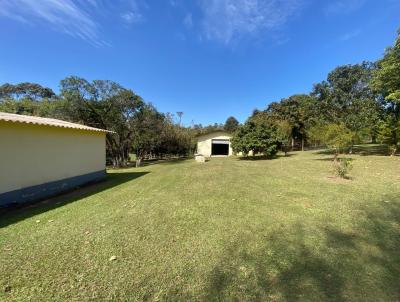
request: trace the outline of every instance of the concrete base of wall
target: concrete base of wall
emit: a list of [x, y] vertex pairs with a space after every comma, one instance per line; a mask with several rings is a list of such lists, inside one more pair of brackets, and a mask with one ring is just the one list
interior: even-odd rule
[[106, 171], [104, 170], [82, 175], [81, 175], [65, 179], [25, 188], [4, 193], [0, 193], [0, 207], [7, 207], [21, 204], [26, 203], [30, 203], [38, 201], [66, 192], [83, 185], [86, 184], [99, 181], [105, 179], [106, 175]]

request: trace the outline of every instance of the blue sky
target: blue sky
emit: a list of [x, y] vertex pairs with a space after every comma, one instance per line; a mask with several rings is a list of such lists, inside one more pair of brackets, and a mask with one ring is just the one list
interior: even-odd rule
[[338, 65], [378, 59], [382, 55], [385, 48], [393, 43], [400, 24], [400, 0], [180, 0], [0, 0], [0, 83], [9, 82], [13, 83], [25, 81], [36, 82], [58, 91], [59, 81], [68, 75], [76, 75], [89, 79], [108, 79], [113, 80], [134, 91], [153, 104], [162, 112], [184, 111], [183, 120], [184, 124], [224, 122], [227, 117], [233, 115], [243, 122], [255, 108], [264, 109], [268, 103], [296, 93], [307, 93], [312, 89], [312, 84], [325, 79], [328, 72]]

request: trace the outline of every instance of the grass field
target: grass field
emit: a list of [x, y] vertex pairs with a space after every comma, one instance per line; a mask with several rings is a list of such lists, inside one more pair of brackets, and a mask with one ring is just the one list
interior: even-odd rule
[[223, 301], [400, 301], [400, 158], [375, 155], [352, 156], [354, 168], [351, 172], [351, 181], [332, 178], [330, 155], [323, 152], [294, 152], [288, 157], [282, 157], [272, 160], [247, 160], [216, 158], [204, 164], [198, 164], [192, 160], [158, 163], [139, 168], [110, 171], [108, 181], [56, 199], [50, 203], [0, 218], [0, 300], [33, 301], [139, 300], [162, 301]]

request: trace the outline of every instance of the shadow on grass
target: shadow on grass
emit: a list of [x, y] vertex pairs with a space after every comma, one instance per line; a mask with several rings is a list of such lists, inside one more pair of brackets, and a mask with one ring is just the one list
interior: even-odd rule
[[[327, 157], [323, 158], [317, 158], [312, 160], [321, 161], [325, 161], [332, 162], [333, 164], [334, 158], [335, 157]], [[352, 161], [356, 160], [353, 158], [340, 156], [336, 159], [341, 160], [345, 160]]]
[[[387, 145], [381, 144], [383, 145], [377, 144], [366, 144], [364, 145], [354, 145], [352, 148], [352, 154], [355, 154], [363, 156], [373, 155], [377, 156], [388, 156], [389, 154], [389, 150]], [[333, 155], [335, 150], [331, 149], [325, 149], [323, 150], [319, 150], [313, 153], [317, 154], [331, 155]], [[344, 153], [349, 153], [350, 149], [346, 149]]]
[[389, 149], [387, 145], [381, 145], [371, 144], [369, 145], [357, 145], [353, 147], [353, 153], [361, 155], [377, 155], [388, 156], [389, 154]]
[[283, 153], [279, 153], [273, 156], [256, 155], [252, 156], [238, 156], [237, 158], [240, 160], [248, 161], [267, 160], [271, 160], [283, 158], [290, 158], [298, 155], [297, 153], [293, 153], [289, 151], [286, 155]]
[[[254, 155], [256, 156], [238, 156], [237, 159], [243, 161], [259, 161], [268, 160], [272, 160], [285, 157], [285, 155], [278, 154], [274, 156]], [[286, 157], [288, 158], [292, 156], [294, 156], [297, 154], [288, 154]]]
[[[158, 164], [165, 165], [181, 163], [185, 162], [186, 160], [193, 159], [193, 157], [182, 157], [180, 158], [162, 159], [156, 159], [146, 160], [142, 161], [141, 166], [139, 167], [144, 167]], [[136, 167], [136, 163], [133, 161], [127, 166], [130, 167]]]
[[179, 158], [165, 159], [157, 160], [149, 162], [145, 161], [143, 164], [143, 166], [147, 166], [157, 164], [163, 165], [167, 165], [183, 163], [188, 160], [193, 159], [195, 158], [189, 157], [182, 157], [184, 158]]
[[38, 202], [31, 204], [27, 204], [20, 208], [9, 208], [1, 209], [0, 216], [0, 228], [2, 228], [41, 213], [46, 212], [73, 202], [78, 201], [84, 198], [130, 181], [150, 173], [148, 172], [115, 172], [113, 173], [108, 173], [106, 180], [93, 184], [89, 184], [63, 194]]
[[284, 153], [280, 153], [275, 156], [278, 158], [288, 158], [293, 157], [298, 155], [297, 153], [293, 153], [289, 152], [285, 155]]
[[398, 197], [394, 196], [386, 199], [390, 202], [378, 201], [379, 205], [368, 211], [360, 222], [349, 230], [344, 231], [340, 225], [327, 227], [320, 232], [321, 240], [316, 242], [314, 233], [307, 230], [301, 223], [289, 228], [282, 227], [268, 235], [258, 238], [249, 232], [243, 233], [225, 247], [220, 259], [211, 271], [208, 278], [208, 287], [203, 300], [220, 301], [230, 300], [245, 301], [350, 301], [400, 301], [400, 254], [398, 250], [400, 243], [400, 206]]

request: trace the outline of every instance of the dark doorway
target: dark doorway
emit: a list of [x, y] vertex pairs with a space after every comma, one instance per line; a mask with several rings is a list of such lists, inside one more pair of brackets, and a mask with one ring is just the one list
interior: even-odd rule
[[211, 155], [221, 155], [228, 156], [229, 154], [229, 140], [212, 140], [212, 150]]

